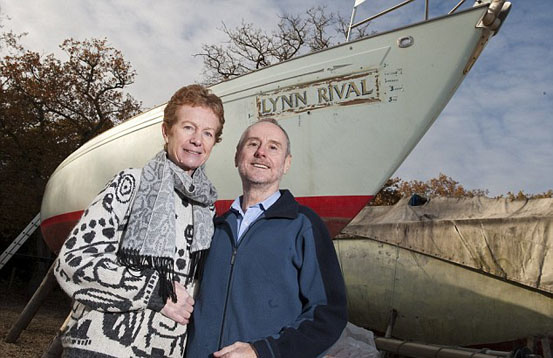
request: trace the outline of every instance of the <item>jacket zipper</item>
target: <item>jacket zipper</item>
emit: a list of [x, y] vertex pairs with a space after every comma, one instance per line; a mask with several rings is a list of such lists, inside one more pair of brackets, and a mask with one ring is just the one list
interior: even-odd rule
[[[233, 251], [231, 256], [230, 265], [231, 265], [230, 270], [229, 278], [227, 284], [226, 296], [221, 325], [220, 333], [217, 346], [218, 346], [218, 350], [222, 349], [223, 337], [226, 319], [227, 307], [230, 296], [231, 286], [234, 268], [235, 259], [237, 252], [238, 248], [245, 239], [246, 235], [255, 224], [260, 221], [264, 217], [260, 217], [252, 223], [246, 230], [243, 234], [241, 240], [233, 240]], [[232, 234], [232, 231], [229, 226], [229, 230]]]
[[222, 344], [223, 336], [225, 325], [227, 309], [228, 304], [230, 296], [230, 291], [233, 274], [234, 266], [235, 259], [237, 251], [237, 246], [233, 241], [233, 250], [230, 262], [230, 271], [229, 278], [227, 284], [226, 296], [221, 325], [220, 333], [217, 346], [219, 351], [222, 347], [223, 349]]

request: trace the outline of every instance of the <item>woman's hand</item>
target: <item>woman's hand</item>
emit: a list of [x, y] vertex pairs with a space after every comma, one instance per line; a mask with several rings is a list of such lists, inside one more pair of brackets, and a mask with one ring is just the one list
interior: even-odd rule
[[174, 284], [174, 288], [177, 299], [174, 303], [171, 298], [168, 298], [165, 305], [161, 311], [162, 314], [178, 323], [185, 325], [189, 323], [190, 318], [193, 311], [194, 300], [188, 293], [184, 286], [176, 282]]

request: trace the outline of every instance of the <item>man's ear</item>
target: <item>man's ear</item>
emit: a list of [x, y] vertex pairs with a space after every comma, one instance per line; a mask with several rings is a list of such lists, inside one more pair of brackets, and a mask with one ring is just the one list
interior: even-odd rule
[[287, 155], [286, 159], [285, 157], [284, 169], [284, 173], [285, 175], [288, 171], [290, 167], [291, 163], [292, 157], [291, 155]]

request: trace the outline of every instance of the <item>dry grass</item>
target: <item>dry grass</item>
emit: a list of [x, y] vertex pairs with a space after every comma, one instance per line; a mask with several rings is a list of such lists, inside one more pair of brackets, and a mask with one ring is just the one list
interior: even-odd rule
[[5, 342], [5, 338], [27, 303], [31, 297], [16, 289], [5, 290], [7, 289], [0, 287], [0, 357], [15, 357], [19, 358], [36, 357], [40, 357], [47, 348], [64, 320], [69, 311], [70, 301], [58, 288], [51, 293], [28, 326], [21, 334], [16, 343], [10, 344]]

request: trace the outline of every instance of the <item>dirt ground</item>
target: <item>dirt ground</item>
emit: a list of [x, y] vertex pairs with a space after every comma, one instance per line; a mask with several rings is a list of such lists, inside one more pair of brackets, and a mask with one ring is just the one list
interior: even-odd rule
[[49, 345], [68, 313], [70, 305], [70, 299], [58, 288], [51, 293], [28, 326], [21, 334], [16, 343], [10, 344], [5, 342], [5, 338], [27, 303], [31, 297], [22, 290], [17, 288], [13, 288], [7, 289], [6, 285], [1, 285], [0, 290], [0, 357], [15, 357], [20, 358], [37, 357], [41, 357], [44, 352]]

